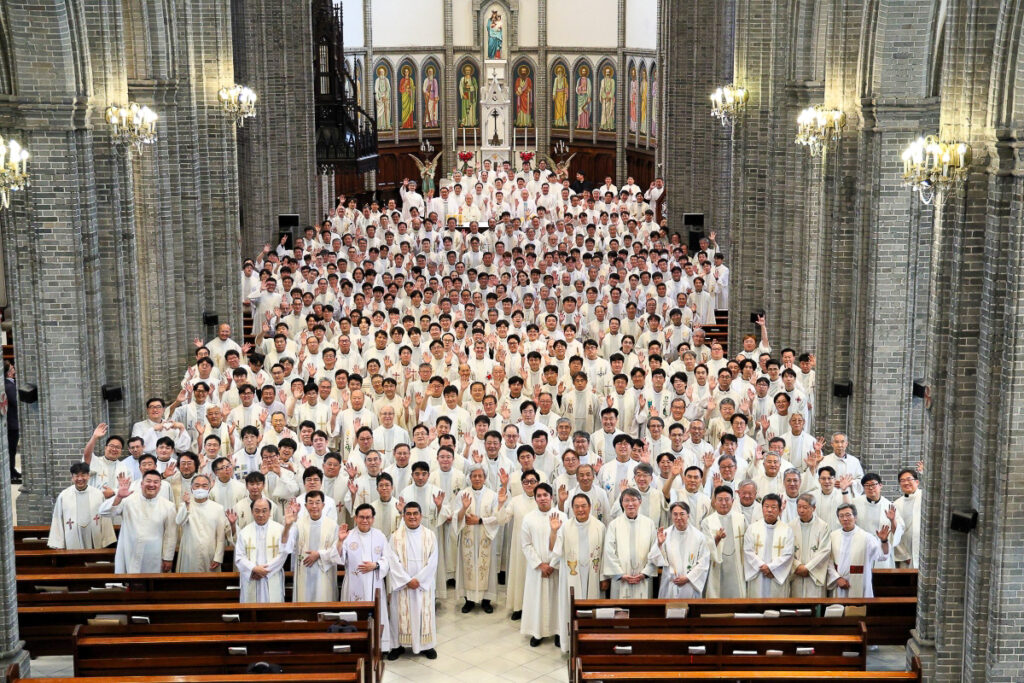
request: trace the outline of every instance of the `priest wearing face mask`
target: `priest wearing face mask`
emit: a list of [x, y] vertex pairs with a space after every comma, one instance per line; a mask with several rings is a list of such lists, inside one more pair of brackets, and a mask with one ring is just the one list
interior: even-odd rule
[[220, 571], [224, 553], [225, 541], [229, 526], [224, 507], [209, 498], [211, 484], [208, 475], [198, 474], [191, 479], [191, 493], [184, 491], [175, 521], [181, 532], [181, 536], [176, 568], [176, 572], [207, 572]]

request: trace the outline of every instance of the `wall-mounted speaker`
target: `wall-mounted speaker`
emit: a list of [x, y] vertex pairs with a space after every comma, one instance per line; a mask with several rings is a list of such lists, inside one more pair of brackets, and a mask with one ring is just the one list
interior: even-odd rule
[[913, 381], [912, 392], [914, 398], [925, 398], [927, 390], [927, 386], [925, 384], [923, 379], [916, 379]]
[[101, 393], [104, 400], [111, 402], [119, 401], [123, 400], [123, 394], [122, 387], [118, 385], [111, 385], [103, 384], [101, 387]]
[[848, 397], [852, 395], [852, 381], [847, 380], [847, 381], [836, 382], [833, 386], [833, 397]]
[[32, 384], [24, 384], [18, 388], [18, 393], [19, 401], [27, 404], [36, 403], [38, 400], [38, 389], [36, 385]]
[[978, 519], [978, 511], [973, 508], [968, 510], [954, 510], [951, 515], [950, 524], [950, 530], [957, 531], [963, 533], [969, 533], [977, 527]]
[[218, 325], [219, 321], [219, 317], [217, 313], [203, 312], [203, 321], [204, 325], [209, 326], [214, 326]]

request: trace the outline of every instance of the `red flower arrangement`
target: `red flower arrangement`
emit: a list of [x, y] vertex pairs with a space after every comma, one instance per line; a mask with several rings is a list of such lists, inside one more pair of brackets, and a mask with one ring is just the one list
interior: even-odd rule
[[473, 159], [473, 153], [469, 151], [459, 151], [458, 156], [459, 160], [463, 162], [467, 162]]
[[520, 157], [523, 162], [530, 162], [534, 158], [535, 154], [532, 152], [520, 152]]

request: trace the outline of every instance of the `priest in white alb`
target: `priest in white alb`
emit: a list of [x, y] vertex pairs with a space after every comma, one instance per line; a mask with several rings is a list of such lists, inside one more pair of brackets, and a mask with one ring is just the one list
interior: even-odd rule
[[170, 572], [177, 540], [176, 512], [174, 504], [160, 494], [163, 480], [157, 470], [149, 470], [143, 474], [139, 487], [140, 495], [133, 495], [131, 477], [123, 473], [118, 477], [116, 494], [101, 505], [98, 513], [100, 517], [120, 516], [122, 521], [115, 556], [115, 572], [121, 574]]
[[492, 602], [496, 596], [497, 574], [495, 549], [493, 543], [500, 527], [496, 516], [500, 505], [505, 505], [508, 496], [506, 484], [498, 494], [486, 487], [486, 471], [480, 463], [474, 463], [470, 468], [468, 475], [470, 486], [462, 490], [452, 502], [453, 517], [451, 523], [451, 533], [457, 538], [456, 596], [466, 599], [461, 613], [470, 613], [478, 601], [486, 613], [493, 612]]
[[743, 554], [743, 537], [747, 527], [744, 517], [740, 511], [734, 509], [734, 498], [733, 489], [721, 484], [714, 491], [713, 505], [715, 510], [702, 520], [701, 529], [712, 541], [711, 565], [706, 590], [706, 597], [711, 598], [734, 599], [746, 597], [746, 581], [744, 577]]
[[104, 548], [116, 541], [111, 518], [99, 516], [99, 510], [105, 499], [103, 493], [98, 489], [89, 485], [90, 473], [90, 466], [83, 462], [75, 462], [70, 467], [72, 485], [64, 489], [58, 496], [55, 502], [47, 544], [49, 548], [70, 550]]
[[298, 504], [287, 505], [284, 515], [285, 525], [271, 519], [271, 506], [268, 500], [259, 497], [250, 504], [253, 521], [238, 533], [235, 548], [235, 564], [239, 573], [240, 587], [240, 602], [245, 603], [285, 602], [285, 585], [284, 566], [291, 549], [288, 543], [289, 532], [298, 515]]
[[229, 524], [223, 506], [209, 499], [211, 483], [209, 477], [204, 474], [195, 474], [191, 481], [191, 492], [186, 491], [182, 495], [182, 502], [179, 506], [175, 521], [181, 531], [181, 535], [176, 568], [176, 572], [205, 572], [220, 571], [223, 560], [226, 536], [229, 530]]
[[289, 544], [292, 548], [292, 560], [294, 583], [292, 598], [293, 602], [330, 602], [338, 600], [338, 577], [335, 548], [338, 532], [338, 526], [333, 514], [325, 514], [325, 496], [322, 491], [315, 490], [304, 493], [306, 515], [300, 514], [290, 533]]
[[836, 510], [841, 528], [832, 532], [830, 539], [831, 543], [827, 580], [831, 597], [873, 598], [872, 570], [876, 562], [885, 562], [890, 554], [889, 539], [890, 527], [886, 524], [873, 535], [857, 525], [857, 509], [853, 504], [844, 503]]
[[668, 506], [673, 526], [668, 529], [658, 529], [658, 544], [650, 551], [650, 563], [664, 568], [660, 580], [659, 598], [676, 599], [686, 599], [701, 598], [709, 574], [711, 552], [709, 539], [694, 525], [689, 523], [689, 507], [685, 502], [677, 501]]
[[632, 488], [626, 488], [620, 495], [620, 504], [624, 512], [608, 524], [604, 546], [602, 576], [611, 580], [611, 599], [647, 599], [652, 597], [653, 579], [658, 570], [649, 562], [650, 551], [657, 543], [657, 527], [649, 517], [639, 514], [642, 498], [640, 492]]
[[591, 514], [592, 507], [587, 494], [578, 493], [571, 499], [571, 508], [574, 518], [562, 526], [562, 554], [559, 569], [559, 592], [558, 597], [560, 646], [565, 653], [569, 651], [569, 625], [571, 620], [569, 594], [571, 588], [578, 600], [600, 599], [609, 582], [603, 582], [601, 569], [605, 532], [605, 525]]
[[782, 501], [780, 496], [770, 492], [761, 500], [762, 519], [753, 521], [747, 528], [744, 534], [743, 548], [744, 566], [748, 598], [777, 598], [789, 596], [789, 576], [792, 566], [795, 542], [792, 528], [780, 520]]
[[391, 624], [391, 641], [393, 646], [388, 655], [389, 660], [396, 660], [409, 646], [414, 654], [422, 654], [428, 659], [437, 659], [436, 640], [435, 576], [437, 572], [439, 543], [434, 531], [422, 525], [422, 511], [418, 502], [410, 501], [403, 507], [403, 520], [392, 536], [388, 547]]
[[381, 605], [382, 637], [381, 650], [386, 652], [392, 648], [390, 627], [388, 621], [388, 610], [383, 607], [386, 600], [384, 581], [390, 571], [387, 555], [388, 539], [379, 529], [373, 528], [375, 511], [372, 505], [363, 503], [354, 510], [356, 529], [351, 533], [345, 523], [339, 528], [336, 547], [337, 563], [344, 566], [345, 570], [340, 599], [344, 601], [373, 601], [379, 590]]
[[798, 496], [796, 505], [798, 518], [789, 522], [793, 530], [795, 546], [791, 582], [790, 597], [799, 598], [821, 598], [826, 596], [827, 592], [826, 584], [828, 563], [831, 554], [830, 525], [815, 514], [816, 501], [814, 495], [807, 492]]
[[556, 646], [560, 646], [558, 607], [558, 574], [562, 550], [562, 538], [560, 531], [566, 519], [564, 513], [554, 508], [552, 490], [548, 483], [539, 483], [533, 492], [537, 508], [525, 515], [518, 539], [522, 546], [526, 561], [524, 597], [520, 633], [530, 636], [530, 645], [535, 648], [548, 636], [555, 636]]

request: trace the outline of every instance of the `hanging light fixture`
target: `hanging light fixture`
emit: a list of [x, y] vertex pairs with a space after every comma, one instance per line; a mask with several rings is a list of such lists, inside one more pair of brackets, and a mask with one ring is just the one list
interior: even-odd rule
[[718, 88], [711, 94], [712, 110], [711, 115], [720, 121], [723, 126], [734, 125], [742, 115], [749, 97], [749, 92], [744, 88], [730, 84]]
[[943, 142], [935, 135], [924, 137], [920, 137], [908, 145], [902, 153], [904, 168], [903, 176], [904, 184], [916, 191], [924, 204], [929, 205], [937, 198], [941, 201], [942, 196], [950, 190], [957, 190], [962, 187], [967, 177], [971, 160], [971, 146], [962, 142]]
[[115, 142], [125, 146], [131, 146], [138, 155], [142, 153], [144, 145], [153, 144], [157, 138], [155, 126], [159, 116], [147, 106], [131, 102], [126, 106], [114, 105], [107, 108], [105, 115], [107, 122], [111, 125]]
[[218, 98], [225, 113], [233, 117], [238, 127], [243, 127], [246, 118], [255, 116], [255, 105], [257, 98], [256, 93], [248, 87], [235, 84], [229, 87], [223, 87], [218, 92]]
[[827, 108], [823, 105], [817, 105], [803, 110], [797, 119], [798, 131], [795, 142], [800, 145], [806, 146], [812, 157], [817, 157], [825, 150], [841, 139], [847, 118], [844, 112], [838, 109]]
[[14, 140], [4, 138], [0, 135], [0, 207], [5, 208], [9, 207], [11, 192], [22, 190], [28, 184], [27, 163], [29, 156], [27, 150]]

